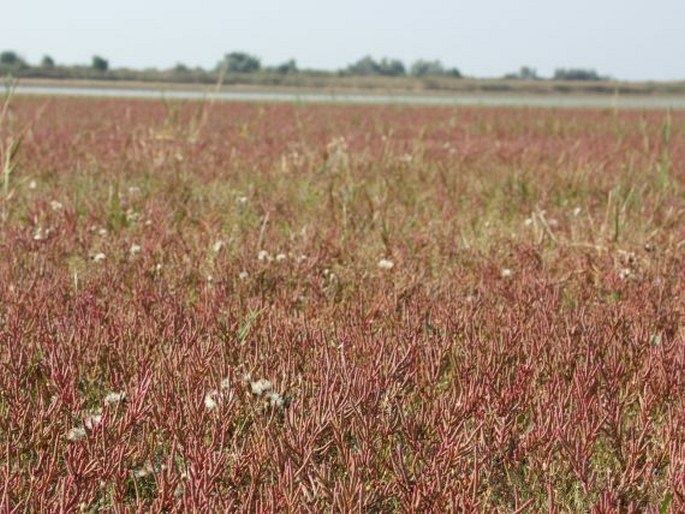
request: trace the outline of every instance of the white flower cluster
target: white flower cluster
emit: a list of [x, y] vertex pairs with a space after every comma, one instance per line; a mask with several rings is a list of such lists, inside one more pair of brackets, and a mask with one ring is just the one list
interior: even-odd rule
[[272, 382], [266, 379], [262, 378], [252, 382], [250, 375], [249, 374], [242, 378], [245, 383], [249, 384], [250, 391], [254, 396], [266, 399], [270, 407], [282, 409], [287, 406], [285, 398], [279, 393], [274, 390]]
[[[88, 432], [91, 432], [101, 424], [103, 419], [102, 410], [101, 408], [92, 413], [86, 414], [83, 418], [82, 425], [71, 428], [67, 433], [66, 437], [69, 442], [76, 442], [86, 438]], [[126, 391], [120, 391], [118, 392], [110, 392], [103, 398], [103, 404], [107, 407], [112, 408], [126, 400]]]
[[224, 241], [220, 240], [218, 240], [213, 243], [212, 249], [214, 253], [220, 253], [224, 247], [225, 245]]
[[212, 411], [218, 408], [223, 399], [227, 395], [230, 388], [230, 382], [228, 378], [226, 378], [221, 381], [219, 389], [214, 389], [206, 393], [204, 397], [204, 403], [205, 407], [208, 411]]
[[395, 265], [393, 261], [388, 259], [383, 258], [379, 260], [378, 265], [380, 269], [388, 271], [393, 269]]
[[52, 229], [50, 228], [45, 229], [39, 226], [35, 229], [33, 236], [33, 240], [38, 241], [42, 241], [47, 240], [50, 236], [52, 232]]
[[619, 278], [624, 281], [628, 281], [639, 280], [642, 269], [642, 263], [638, 256], [635, 253], [627, 251], [619, 250], [618, 255], [618, 259], [620, 267], [618, 274]]
[[265, 263], [270, 263], [274, 261], [278, 263], [284, 263], [288, 259], [288, 255], [284, 253], [279, 253], [274, 256], [270, 255], [266, 250], [260, 250], [257, 255], [258, 261]]
[[[241, 381], [248, 387], [251, 394], [259, 398], [263, 398], [267, 401], [267, 405], [273, 408], [284, 409], [287, 405], [287, 399], [282, 395], [274, 390], [272, 382], [263, 378], [253, 381], [250, 375], [246, 374]], [[209, 411], [213, 411], [219, 408], [221, 403], [229, 393], [230, 385], [230, 380], [226, 378], [221, 381], [220, 388], [211, 390], [205, 394], [204, 399], [205, 408]]]

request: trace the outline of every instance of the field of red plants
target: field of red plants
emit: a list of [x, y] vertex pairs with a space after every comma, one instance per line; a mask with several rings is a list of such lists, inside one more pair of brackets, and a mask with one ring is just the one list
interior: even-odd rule
[[685, 112], [263, 104], [28, 98], [14, 97], [0, 113], [2, 179], [0, 233], [0, 509], [4, 512], [190, 511], [371, 512], [683, 512], [685, 506]]

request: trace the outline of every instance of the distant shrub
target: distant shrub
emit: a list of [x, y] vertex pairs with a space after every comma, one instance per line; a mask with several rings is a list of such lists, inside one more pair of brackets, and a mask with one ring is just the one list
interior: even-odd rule
[[25, 68], [29, 65], [15, 52], [10, 50], [0, 52], [0, 64], [3, 68], [20, 69]]
[[102, 72], [106, 72], [109, 67], [109, 61], [99, 56], [95, 55], [92, 59], [91, 67], [95, 70]]
[[383, 58], [379, 61], [374, 60], [371, 56], [365, 56], [356, 62], [348, 66], [346, 72], [353, 75], [378, 76], [401, 76], [406, 74], [406, 70], [404, 64], [398, 59]]
[[396, 59], [391, 59], [383, 58], [378, 64], [379, 74], [389, 76], [400, 76], [406, 74], [406, 70], [404, 64], [400, 60]]
[[47, 55], [45, 55], [42, 60], [41, 63], [41, 67], [46, 68], [54, 68], [55, 66], [55, 62], [51, 56]]
[[556, 80], [585, 81], [594, 81], [603, 79], [594, 69], [586, 69], [574, 68], [568, 69], [560, 68], [555, 70], [553, 79]]
[[291, 59], [281, 64], [276, 67], [276, 71], [281, 74], [296, 73], [298, 72], [298, 68], [295, 59]]
[[429, 76], [449, 76], [457, 78], [461, 78], [462, 74], [457, 68], [445, 69], [441, 61], [437, 60], [430, 61], [428, 60], [419, 59], [412, 64], [410, 71], [411, 75], [422, 77]]
[[504, 76], [505, 79], [516, 80], [540, 80], [536, 69], [526, 66], [522, 66], [518, 72], [510, 73]]
[[261, 69], [261, 62], [259, 58], [243, 52], [233, 52], [225, 55], [216, 68], [220, 71], [235, 73], [247, 73], [256, 72]]

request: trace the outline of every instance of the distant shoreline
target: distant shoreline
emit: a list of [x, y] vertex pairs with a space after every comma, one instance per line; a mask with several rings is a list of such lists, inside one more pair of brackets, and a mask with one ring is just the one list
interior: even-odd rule
[[523, 90], [496, 92], [470, 89], [446, 91], [424, 90], [331, 88], [284, 87], [255, 85], [228, 85], [184, 84], [160, 82], [65, 80], [22, 79], [18, 83], [16, 93], [20, 95], [113, 98], [195, 100], [254, 102], [322, 103], [347, 104], [380, 104], [438, 106], [509, 107], [624, 109], [664, 109], [685, 110], [685, 94], [608, 94], [585, 92], [563, 93], [544, 91], [534, 92]]
[[552, 95], [627, 96], [685, 96], [685, 82], [560, 81], [542, 80], [531, 81], [494, 79], [457, 79], [441, 77], [428, 78], [406, 77], [330, 77], [300, 76], [286, 77], [277, 83], [271, 82], [269, 76], [246, 74], [239, 77], [227, 76], [220, 85], [206, 82], [198, 82], [95, 79], [18, 78], [19, 83], [24, 86], [86, 88], [182, 91], [198, 91], [202, 92], [217, 91], [266, 92], [342, 95], [346, 94], [383, 95], [413, 95], [448, 96], [456, 93], [467, 94]]

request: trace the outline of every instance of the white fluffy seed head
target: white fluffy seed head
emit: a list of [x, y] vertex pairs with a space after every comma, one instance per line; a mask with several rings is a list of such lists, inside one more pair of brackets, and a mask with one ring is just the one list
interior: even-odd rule
[[279, 393], [275, 392], [269, 392], [267, 396], [269, 401], [269, 405], [274, 408], [285, 408], [285, 401], [283, 397]]
[[41, 241], [47, 239], [47, 232], [41, 227], [37, 227], [34, 232], [33, 239], [36, 241]]
[[98, 413], [99, 414], [95, 414], [87, 416], [84, 420], [84, 427], [90, 430], [92, 430], [96, 427], [101, 424], [102, 420], [102, 415]]
[[383, 270], [389, 270], [393, 269], [395, 265], [393, 261], [388, 259], [380, 259], [378, 263], [378, 267]]
[[84, 439], [86, 436], [86, 430], [82, 427], [74, 427], [68, 431], [67, 436], [67, 440], [71, 442], [75, 442]]
[[264, 379], [260, 379], [250, 383], [251, 392], [256, 395], [260, 396], [272, 389], [272, 383], [268, 380]]
[[110, 406], [113, 406], [119, 403], [124, 401], [126, 398], [126, 391], [121, 391], [119, 392], [110, 392], [106, 395], [104, 399], [104, 403]]
[[206, 409], [210, 411], [215, 410], [218, 406], [217, 401], [216, 403], [215, 397], [219, 394], [217, 390], [212, 390], [205, 395], [204, 400], [204, 404]]
[[132, 471], [133, 476], [137, 478], [144, 478], [154, 473], [154, 469], [153, 468], [150, 464], [146, 464], [146, 465], [140, 468], [136, 469]]

